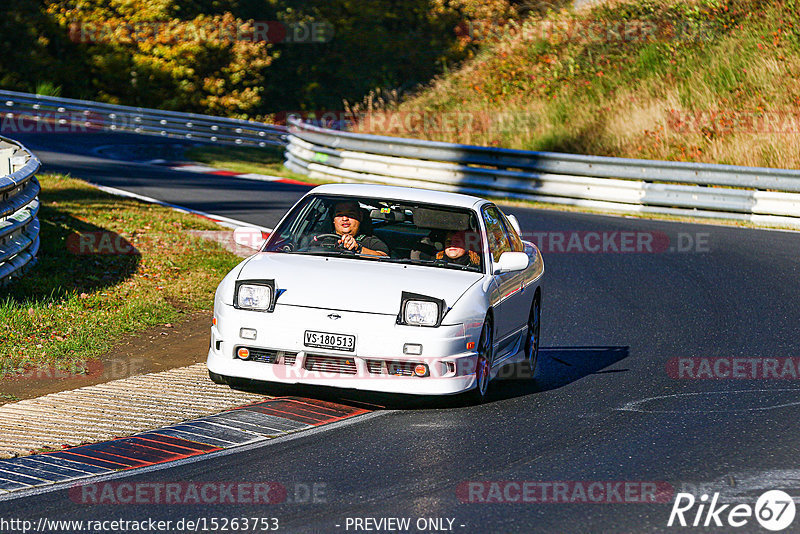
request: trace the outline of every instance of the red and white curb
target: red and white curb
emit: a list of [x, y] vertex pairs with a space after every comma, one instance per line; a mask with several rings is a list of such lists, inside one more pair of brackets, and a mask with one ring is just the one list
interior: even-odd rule
[[215, 384], [209, 379], [205, 363], [198, 363], [191, 366], [126, 378], [6, 404], [0, 407], [0, 457], [23, 456], [37, 450], [102, 441], [151, 429], [246, 404], [263, 400], [265, 396], [234, 390], [228, 387]]
[[17, 493], [40, 489], [48, 486], [184, 460], [189, 458], [254, 444], [317, 427], [339, 422], [372, 412], [366, 409], [313, 399], [294, 397], [277, 397], [260, 401], [217, 414], [203, 417], [140, 433], [130, 437], [64, 449], [60, 451], [4, 460], [0, 460], [0, 501]]

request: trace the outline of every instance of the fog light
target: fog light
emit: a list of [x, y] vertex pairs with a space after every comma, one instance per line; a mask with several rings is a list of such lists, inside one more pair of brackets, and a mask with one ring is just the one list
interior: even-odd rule
[[248, 359], [250, 354], [249, 353], [249, 349], [245, 348], [246, 347], [242, 347], [238, 349], [237, 353], [238, 357], [244, 360]]
[[408, 343], [403, 345], [403, 353], [407, 355], [421, 355], [423, 348], [421, 344], [410, 344]]
[[427, 365], [423, 364], [417, 364], [414, 369], [414, 372], [416, 376], [420, 377], [424, 377], [428, 375], [428, 369]]
[[257, 336], [257, 332], [255, 329], [245, 328], [241, 328], [240, 331], [240, 337], [244, 339], [255, 340]]

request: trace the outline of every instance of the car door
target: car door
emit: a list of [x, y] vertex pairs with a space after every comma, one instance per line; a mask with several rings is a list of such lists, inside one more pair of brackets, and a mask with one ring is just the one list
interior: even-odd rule
[[[513, 311], [513, 320], [516, 326], [512, 328], [516, 331], [527, 327], [527, 322], [533, 299], [533, 292], [535, 288], [530, 286], [530, 273], [528, 268], [514, 273], [517, 280], [520, 285], [520, 291], [514, 294], [512, 301]], [[506, 216], [501, 211], [502, 219], [512, 251], [526, 253], [525, 246], [521, 238]], [[529, 253], [529, 262], [532, 261]]]
[[[521, 271], [492, 274], [496, 294], [494, 300], [495, 336], [496, 345], [495, 356], [495, 364], [507, 356], [509, 351], [513, 350], [519, 339], [520, 329], [527, 319], [527, 315], [521, 320], [520, 313], [523, 275]], [[513, 251], [512, 244], [505, 226], [502, 214], [496, 206], [488, 205], [482, 212], [484, 222], [486, 229], [490, 255], [491, 271], [503, 252]]]

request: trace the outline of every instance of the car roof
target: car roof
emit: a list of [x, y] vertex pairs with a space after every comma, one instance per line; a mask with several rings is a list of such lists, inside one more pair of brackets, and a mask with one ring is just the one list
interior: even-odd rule
[[474, 208], [477, 203], [486, 202], [483, 198], [469, 195], [407, 187], [370, 184], [326, 184], [313, 188], [308, 194], [319, 194], [366, 197], [378, 199], [401, 200], [444, 205], [466, 208]]

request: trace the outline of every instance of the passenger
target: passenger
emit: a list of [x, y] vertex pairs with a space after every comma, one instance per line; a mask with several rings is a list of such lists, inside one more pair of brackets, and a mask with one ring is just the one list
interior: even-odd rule
[[333, 221], [335, 233], [342, 237], [338, 240], [342, 247], [360, 254], [379, 256], [389, 256], [389, 247], [378, 238], [372, 235], [367, 235], [359, 231], [362, 227], [362, 220], [365, 215], [356, 201], [342, 201], [335, 204], [333, 212], [334, 216]]
[[445, 238], [444, 249], [436, 254], [436, 259], [460, 265], [468, 266], [480, 266], [480, 255], [472, 249], [477, 248], [468, 237], [466, 231], [458, 231], [454, 232], [449, 232]]

